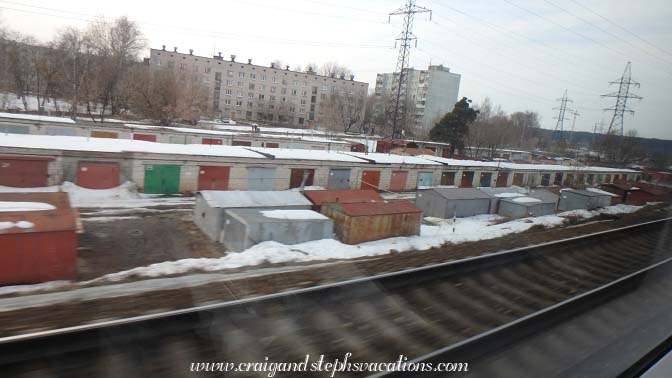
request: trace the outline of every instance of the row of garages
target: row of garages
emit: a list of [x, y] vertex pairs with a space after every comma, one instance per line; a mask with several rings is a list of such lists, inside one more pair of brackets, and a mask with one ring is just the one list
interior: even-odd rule
[[[410, 191], [429, 186], [485, 187], [526, 186], [552, 186], [574, 178], [575, 174], [566, 172], [524, 172], [498, 171], [488, 167], [448, 167], [438, 164], [422, 166], [418, 165], [400, 165], [284, 159], [267, 159], [223, 158], [187, 156], [177, 160], [174, 156], [163, 154], [125, 153], [92, 153], [65, 151], [38, 151], [42, 154], [23, 155], [13, 148], [11, 154], [0, 155], [0, 185], [14, 187], [36, 187], [57, 185], [67, 180], [85, 188], [100, 189], [115, 187], [126, 181], [132, 181], [146, 193], [169, 194], [199, 190], [282, 190], [307, 186], [320, 186], [330, 189], [364, 189], [385, 190], [395, 192]], [[587, 183], [602, 184], [636, 179], [634, 174], [603, 173], [589, 173], [575, 176]]]
[[55, 125], [32, 123], [25, 121], [0, 121], [0, 133], [34, 135], [65, 136], [73, 136], [97, 138], [138, 140], [151, 142], [177, 144], [227, 145], [272, 148], [290, 148], [318, 150], [351, 151], [351, 143], [339, 140], [331, 140], [324, 138], [306, 138], [297, 136], [263, 135], [256, 135], [248, 133], [239, 133], [200, 129], [193, 129], [174, 127], [144, 126], [137, 126], [118, 124], [106, 124], [106, 126], [72, 125]]

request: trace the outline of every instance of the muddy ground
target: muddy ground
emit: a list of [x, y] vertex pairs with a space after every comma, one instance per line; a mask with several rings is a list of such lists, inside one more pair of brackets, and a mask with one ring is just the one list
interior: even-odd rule
[[[0, 337], [44, 329], [69, 326], [116, 318], [134, 316], [149, 313], [278, 292], [380, 273], [395, 271], [447, 261], [591, 233], [672, 216], [672, 212], [664, 205], [646, 208], [634, 214], [613, 216], [605, 215], [584, 221], [572, 221], [569, 225], [551, 229], [536, 227], [525, 232], [497, 239], [443, 246], [425, 251], [406, 252], [344, 261], [328, 266], [311, 266], [307, 263], [304, 269], [297, 271], [272, 273], [259, 277], [246, 277], [187, 288], [158, 291], [130, 296], [64, 303], [43, 308], [35, 308], [0, 312]], [[117, 241], [103, 252], [85, 254], [82, 258], [91, 275], [98, 265], [101, 270], [117, 271], [98, 262], [91, 262], [99, 256], [114, 264], [121, 264], [126, 269], [139, 262], [153, 261], [168, 256], [182, 256], [223, 253], [218, 246], [210, 242], [188, 223], [184, 217], [190, 215], [183, 213], [177, 216], [155, 215], [115, 225], [102, 225], [88, 228], [87, 232], [96, 233], [114, 232], [118, 235], [126, 235], [128, 230], [147, 225], [167, 239], [157, 242], [134, 236], [125, 241]], [[142, 245], [149, 245], [151, 252], [130, 256], [114, 256], [125, 251], [142, 251]], [[108, 235], [88, 236], [89, 247], [104, 242]], [[171, 238], [178, 238], [179, 248], [169, 246]], [[227, 274], [250, 269], [250, 267], [227, 272]], [[267, 266], [286, 266], [290, 264], [276, 264]]]

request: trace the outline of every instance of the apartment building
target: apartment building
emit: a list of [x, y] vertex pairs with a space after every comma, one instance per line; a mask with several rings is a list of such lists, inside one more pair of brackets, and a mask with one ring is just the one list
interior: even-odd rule
[[364, 101], [368, 91], [368, 83], [354, 81], [354, 74], [347, 78], [343, 75], [330, 77], [319, 75], [314, 72], [292, 72], [289, 67], [263, 66], [252, 64], [252, 59], [242, 62], [238, 62], [235, 55], [231, 55], [229, 60], [223, 58], [221, 52], [211, 58], [193, 55], [193, 49], [186, 53], [179, 53], [176, 48], [172, 51], [166, 51], [165, 46], [161, 49], [151, 49], [149, 63], [153, 69], [172, 69], [189, 74], [205, 86], [209, 94], [215, 116], [239, 120], [312, 128], [319, 126], [325, 105], [331, 95], [344, 95]]
[[[411, 68], [404, 70], [407, 79], [406, 84], [406, 104], [414, 104], [414, 115], [416, 122], [415, 127], [427, 133], [444, 114], [451, 111], [458, 99], [459, 86], [461, 75], [450, 72], [450, 69], [441, 65], [430, 65], [427, 70], [419, 70]], [[378, 73], [376, 81], [375, 92], [377, 96], [393, 97], [394, 83], [397, 74], [391, 73]]]

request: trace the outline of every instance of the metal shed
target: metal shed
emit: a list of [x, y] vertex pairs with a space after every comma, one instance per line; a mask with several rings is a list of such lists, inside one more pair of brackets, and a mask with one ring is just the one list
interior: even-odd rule
[[612, 200], [613, 194], [603, 191], [580, 190], [574, 189], [565, 189], [560, 192], [560, 197], [558, 206], [558, 210], [565, 211], [580, 209], [592, 210], [598, 208], [610, 206]]
[[522, 197], [508, 198], [500, 199], [499, 204], [498, 214], [507, 217], [514, 219], [535, 216], [549, 215], [555, 213], [556, 206], [556, 202], [549, 198], [544, 199], [527, 196]]
[[225, 211], [224, 224], [220, 240], [228, 250], [237, 252], [245, 250], [263, 241], [274, 241], [285, 244], [296, 244], [313, 240], [332, 238], [333, 234], [333, 221], [320, 213], [310, 210], [262, 209], [231, 209]]
[[203, 231], [207, 235], [212, 239], [216, 241], [221, 241], [221, 235], [225, 219], [225, 211], [229, 209], [239, 209], [243, 208], [252, 209], [281, 209], [310, 210], [312, 205], [310, 201], [304, 197], [301, 193], [292, 191], [201, 191], [196, 193], [196, 197], [194, 213], [194, 221]]
[[77, 211], [71, 208], [67, 193], [58, 192], [54, 193], [0, 193], [0, 284], [27, 284], [58, 280], [75, 280], [77, 276], [77, 233], [80, 228]]
[[317, 211], [321, 211], [321, 207], [323, 203], [333, 202], [344, 203], [370, 202], [373, 201], [384, 201], [384, 198], [374, 190], [361, 189], [357, 190], [309, 190], [302, 192], [313, 204], [313, 210]]
[[559, 201], [559, 195], [547, 189], [539, 188], [532, 188], [526, 195], [532, 198], [536, 198], [541, 200], [545, 203], [553, 203], [553, 210], [557, 209], [557, 205]]
[[521, 187], [515, 186], [509, 187], [487, 187], [479, 188], [479, 190], [486, 194], [490, 199], [489, 214], [496, 214], [498, 210], [499, 202], [501, 199], [508, 198], [512, 198], [525, 196], [527, 190]]
[[392, 201], [349, 203], [323, 203], [321, 212], [334, 220], [334, 232], [341, 241], [347, 244], [354, 244], [400, 236], [406, 236], [419, 235], [422, 216], [422, 211], [407, 200]]
[[424, 216], [428, 216], [440, 218], [465, 217], [488, 213], [490, 208], [490, 197], [485, 193], [480, 190], [471, 188], [431, 188], [418, 191], [415, 204], [423, 211]]

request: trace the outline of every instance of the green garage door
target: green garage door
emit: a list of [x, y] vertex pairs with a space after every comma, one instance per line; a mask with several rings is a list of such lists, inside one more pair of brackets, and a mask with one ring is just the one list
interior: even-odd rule
[[180, 172], [180, 166], [176, 165], [145, 165], [144, 193], [157, 194], [173, 194], [179, 192]]

